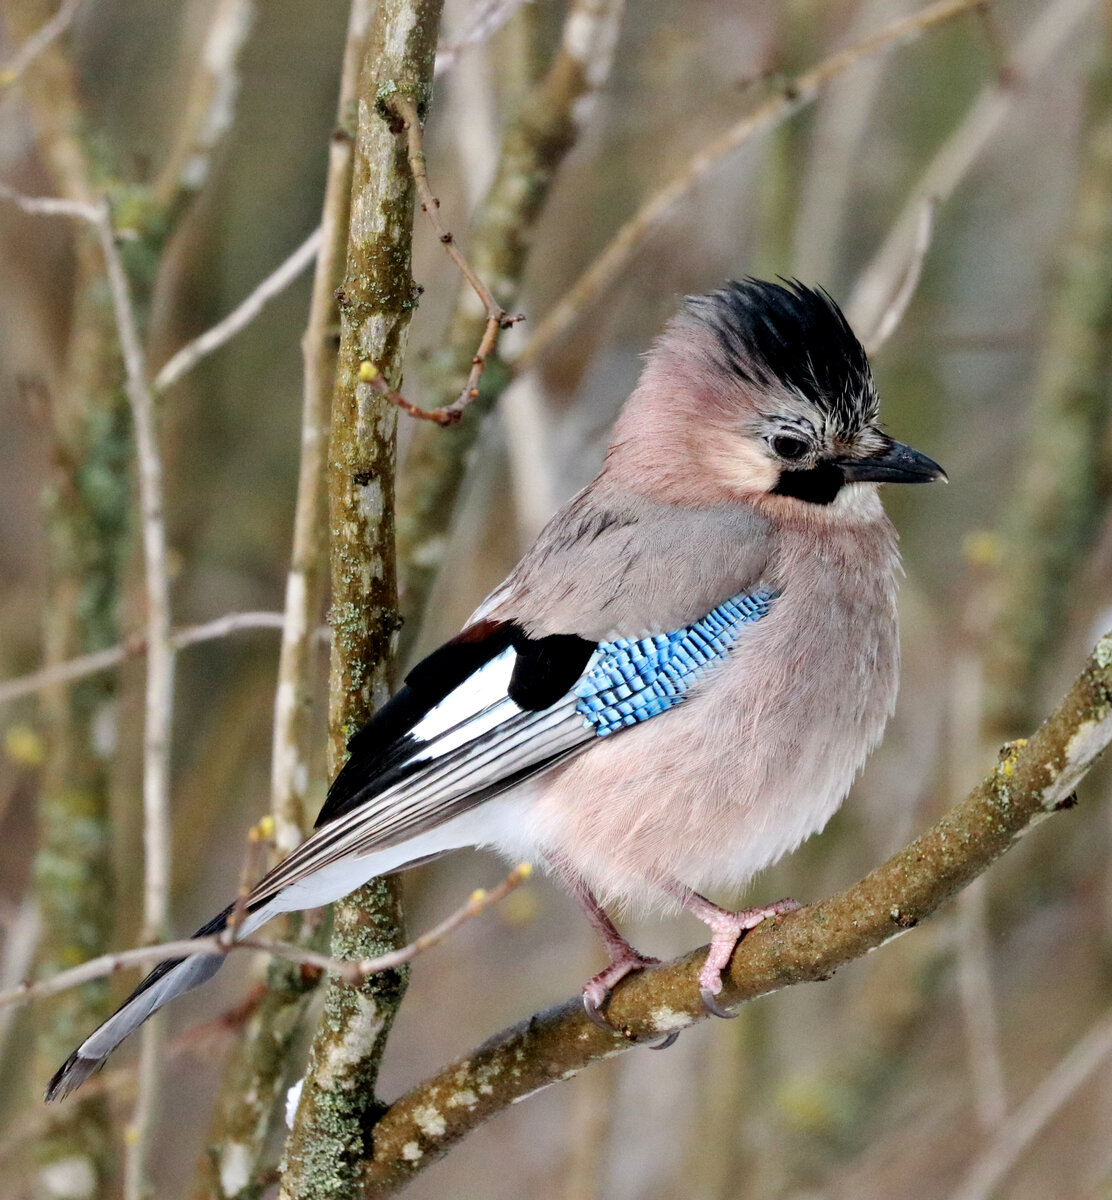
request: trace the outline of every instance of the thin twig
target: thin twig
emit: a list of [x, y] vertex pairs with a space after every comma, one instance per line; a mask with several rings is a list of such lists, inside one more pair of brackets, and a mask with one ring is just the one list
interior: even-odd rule
[[[157, 420], [129, 284], [117, 246], [108, 202], [99, 202], [95, 226], [105, 258], [108, 280], [125, 366], [125, 385], [134, 427], [145, 581], [147, 661], [143, 748], [144, 938], [154, 941], [168, 923], [170, 871], [170, 763], [175, 655], [171, 634], [169, 568], [163, 502], [163, 471], [156, 426]], [[125, 1197], [136, 1200], [146, 1191], [146, 1164], [161, 1076], [161, 1022], [149, 1022], [143, 1032], [139, 1091], [132, 1122], [125, 1173]]]
[[978, 1157], [953, 1194], [950, 1200], [987, 1200], [1028, 1147], [1050, 1122], [1112, 1054], [1112, 1012], [1102, 1017], [1043, 1079], [1024, 1102], [1010, 1116]]
[[524, 319], [521, 315], [512, 317], [498, 305], [490, 290], [468, 262], [439, 215], [440, 202], [433, 193], [429, 182], [417, 108], [412, 99], [403, 95], [389, 101], [392, 108], [404, 124], [407, 136], [407, 154], [421, 206], [449, 257], [478, 298], [486, 315], [486, 323], [483, 335], [473, 358], [467, 382], [455, 402], [427, 411], [406, 400], [396, 389], [389, 387], [376, 365], [366, 361], [360, 365], [360, 380], [370, 384], [381, 394], [409, 415], [445, 426], [457, 423], [470, 403], [478, 397], [481, 375], [501, 331]]
[[[36, 672], [0, 683], [0, 705], [51, 687], [71, 682], [116, 666], [128, 658], [146, 652], [147, 642], [145, 636], [137, 636], [124, 643], [44, 668]], [[171, 633], [171, 641], [175, 651], [203, 642], [222, 638], [241, 631], [259, 629], [282, 629], [284, 614], [260, 611], [229, 614], [202, 624], [183, 627]], [[327, 638], [328, 630], [323, 627], [316, 632]]]
[[415, 103], [409, 97], [399, 96], [391, 101], [391, 106], [404, 123], [406, 132], [408, 161], [413, 175], [422, 210], [426, 213], [440, 242], [455, 265], [481, 302], [488, 320], [505, 321], [509, 315], [498, 305], [489, 289], [472, 268], [460, 250], [453, 235], [442, 222], [439, 214], [440, 202], [433, 193], [428, 179], [425, 154], [423, 149], [420, 122]]
[[22, 43], [6, 66], [0, 69], [0, 87], [9, 88], [14, 86], [39, 55], [68, 30], [84, 0], [64, 0], [58, 11], [35, 32]]
[[938, 202], [936, 197], [929, 197], [922, 203], [915, 237], [904, 275], [872, 334], [862, 337], [868, 356], [875, 355], [888, 340], [902, 321], [918, 286], [933, 234], [934, 220]]
[[478, 0], [468, 17], [468, 21], [459, 35], [452, 43], [438, 46], [433, 77], [438, 77], [452, 67], [462, 51], [489, 40], [502, 28], [525, 0]]
[[308, 267], [316, 259], [321, 243], [322, 231], [319, 226], [277, 269], [263, 280], [228, 316], [177, 351], [160, 370], [153, 381], [153, 389], [158, 393], [172, 386], [206, 357], [224, 345], [256, 318], [268, 302], [288, 288]]
[[83, 202], [53, 197], [31, 197], [20, 194], [6, 185], [0, 183], [0, 197], [13, 203], [23, 211], [32, 215], [60, 216], [85, 221], [95, 225], [98, 220], [98, 211], [95, 205]]
[[404, 947], [376, 957], [353, 961], [340, 959], [287, 943], [245, 938], [228, 941], [223, 934], [165, 942], [104, 955], [43, 980], [25, 982], [0, 992], [0, 1009], [33, 1002], [134, 966], [153, 966], [159, 962], [197, 955], [222, 957], [238, 949], [260, 951], [305, 966], [336, 974], [348, 982], [358, 982], [374, 974], [403, 965], [442, 941], [461, 926], [501, 901], [531, 875], [531, 865], [524, 863], [516, 867], [491, 891], [477, 890], [448, 918]]
[[833, 54], [805, 72], [788, 80], [782, 89], [693, 155], [681, 171], [649, 198], [619, 230], [597, 258], [540, 323], [514, 364], [517, 372], [536, 362], [552, 343], [585, 315], [590, 307], [619, 276], [647, 238], [679, 200], [727, 156], [760, 133], [769, 130], [812, 102], [828, 83], [858, 63], [893, 46], [907, 42], [977, 7], [983, 0], [943, 0], [911, 16], [895, 21], [845, 50]]

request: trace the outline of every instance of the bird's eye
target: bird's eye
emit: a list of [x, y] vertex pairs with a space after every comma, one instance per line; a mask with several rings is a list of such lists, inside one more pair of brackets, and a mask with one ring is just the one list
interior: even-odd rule
[[807, 442], [799, 438], [788, 435], [778, 435], [771, 440], [771, 446], [773, 450], [779, 457], [789, 460], [796, 460], [804, 456], [808, 451], [809, 447]]

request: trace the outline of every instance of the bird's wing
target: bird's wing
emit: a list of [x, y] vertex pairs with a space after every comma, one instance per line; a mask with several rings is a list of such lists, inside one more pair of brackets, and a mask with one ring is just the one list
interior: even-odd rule
[[748, 506], [735, 504], [706, 507], [663, 504], [605, 486], [605, 474], [558, 511], [513, 572], [481, 605], [471, 619], [513, 620], [533, 637], [572, 632], [597, 641], [673, 631], [698, 620], [728, 598], [768, 581], [775, 540], [766, 520]]
[[467, 630], [414, 668], [401, 691], [350, 741], [351, 757], [335, 780], [312, 835], [258, 885], [250, 900], [253, 911], [285, 888], [342, 859], [360, 856], [409, 840], [587, 748], [595, 740], [657, 716], [681, 702], [694, 684], [734, 650], [745, 627], [765, 616], [776, 599], [772, 589], [756, 587], [729, 598], [695, 622], [666, 632], [599, 643], [561, 633], [531, 640], [512, 624], [483, 622]]
[[411, 839], [563, 760], [589, 743], [593, 733], [577, 712], [573, 689], [598, 645], [575, 635], [530, 639], [510, 622], [479, 622], [429, 656], [410, 672], [403, 687], [349, 742], [350, 757], [332, 785], [312, 835], [258, 885], [250, 901], [256, 909], [286, 887], [343, 858], [362, 855]]

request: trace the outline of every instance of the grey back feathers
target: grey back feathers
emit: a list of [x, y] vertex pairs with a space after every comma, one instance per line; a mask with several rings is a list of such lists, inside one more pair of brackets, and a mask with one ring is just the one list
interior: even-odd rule
[[713, 332], [728, 368], [749, 383], [767, 388], [781, 388], [800, 396], [816, 408], [832, 434], [850, 436], [878, 418], [879, 400], [865, 351], [835, 302], [823, 289], [811, 289], [794, 280], [779, 284], [750, 278], [731, 282], [709, 295], [686, 297], [687, 313]]

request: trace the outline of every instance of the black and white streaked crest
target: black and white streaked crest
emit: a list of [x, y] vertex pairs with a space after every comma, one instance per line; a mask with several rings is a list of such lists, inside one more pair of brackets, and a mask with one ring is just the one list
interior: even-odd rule
[[714, 332], [731, 369], [752, 384], [781, 386], [802, 396], [822, 414], [832, 432], [851, 435], [878, 417], [878, 398], [865, 351], [837, 305], [827, 293], [788, 279], [781, 284], [749, 278], [732, 282], [707, 296], [687, 297], [688, 310]]

